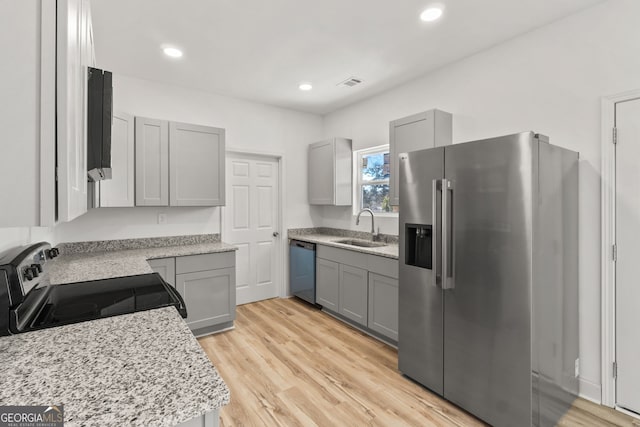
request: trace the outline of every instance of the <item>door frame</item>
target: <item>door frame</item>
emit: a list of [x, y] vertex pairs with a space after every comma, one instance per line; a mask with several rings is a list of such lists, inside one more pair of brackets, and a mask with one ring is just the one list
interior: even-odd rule
[[[277, 227], [279, 235], [276, 244], [276, 279], [278, 282], [276, 286], [278, 297], [282, 298], [286, 296], [286, 279], [284, 261], [284, 255], [287, 248], [287, 240], [284, 235], [283, 228], [286, 223], [285, 212], [284, 208], [286, 200], [284, 181], [284, 175], [285, 163], [284, 154], [277, 152], [266, 152], [227, 146], [225, 152], [225, 163], [227, 155], [241, 155], [266, 158], [277, 161], [278, 165], [278, 194], [279, 202], [277, 208]], [[226, 205], [221, 209], [219, 230], [224, 241], [224, 227], [226, 216]], [[225, 187], [226, 185], [226, 175], [225, 177]]]
[[615, 109], [617, 103], [640, 98], [640, 89], [603, 97], [601, 101], [602, 118], [601, 125], [601, 241], [601, 279], [602, 283], [601, 298], [601, 404], [626, 412], [616, 405], [616, 379], [613, 375], [613, 364], [616, 360], [616, 324], [615, 287], [616, 281], [615, 268], [616, 262], [613, 255], [613, 248], [616, 243], [616, 163], [614, 138], [615, 118]]

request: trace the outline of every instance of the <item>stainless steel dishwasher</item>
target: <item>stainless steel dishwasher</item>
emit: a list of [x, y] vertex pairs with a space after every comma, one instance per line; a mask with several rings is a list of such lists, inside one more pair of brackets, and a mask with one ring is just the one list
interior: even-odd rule
[[312, 304], [316, 303], [315, 282], [315, 244], [296, 240], [290, 240], [289, 252], [290, 256], [289, 262], [290, 284], [290, 290], [293, 295], [306, 301]]

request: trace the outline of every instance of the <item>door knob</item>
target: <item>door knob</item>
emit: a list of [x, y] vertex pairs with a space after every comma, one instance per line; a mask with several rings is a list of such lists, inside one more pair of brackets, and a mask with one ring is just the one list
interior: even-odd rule
[[279, 235], [279, 232], [275, 231], [274, 233], [273, 231], [273, 236], [276, 237], [280, 236]]

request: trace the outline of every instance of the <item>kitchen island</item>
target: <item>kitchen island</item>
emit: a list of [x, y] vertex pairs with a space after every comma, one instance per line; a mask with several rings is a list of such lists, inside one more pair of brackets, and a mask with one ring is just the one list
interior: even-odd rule
[[[0, 405], [64, 405], [65, 426], [99, 425], [104, 426], [218, 426], [218, 409], [230, 402], [229, 389], [201, 348], [189, 327], [174, 307], [166, 307], [34, 331], [0, 338]], [[152, 273], [148, 259], [234, 252], [237, 248], [219, 241], [217, 234], [188, 236], [70, 243], [59, 245], [60, 257], [47, 261], [43, 281], [55, 286], [66, 283], [83, 282]]]
[[215, 426], [218, 422], [218, 409], [229, 402], [230, 396], [228, 388], [175, 308], [167, 307], [42, 330], [0, 338], [0, 405], [64, 405], [65, 426], [99, 425], [103, 426], [173, 426], [199, 419], [205, 420], [197, 425]]

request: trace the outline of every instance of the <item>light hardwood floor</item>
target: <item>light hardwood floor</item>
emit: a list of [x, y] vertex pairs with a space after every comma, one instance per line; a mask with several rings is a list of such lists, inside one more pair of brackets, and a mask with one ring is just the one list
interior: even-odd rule
[[[198, 339], [201, 345], [231, 390], [231, 403], [220, 410], [221, 426], [452, 426], [483, 426], [482, 422], [401, 375], [397, 368], [397, 351], [318, 310], [295, 299], [274, 299], [237, 307], [235, 330]], [[578, 399], [573, 409], [560, 422], [560, 426], [640, 426], [638, 421], [618, 412]]]

